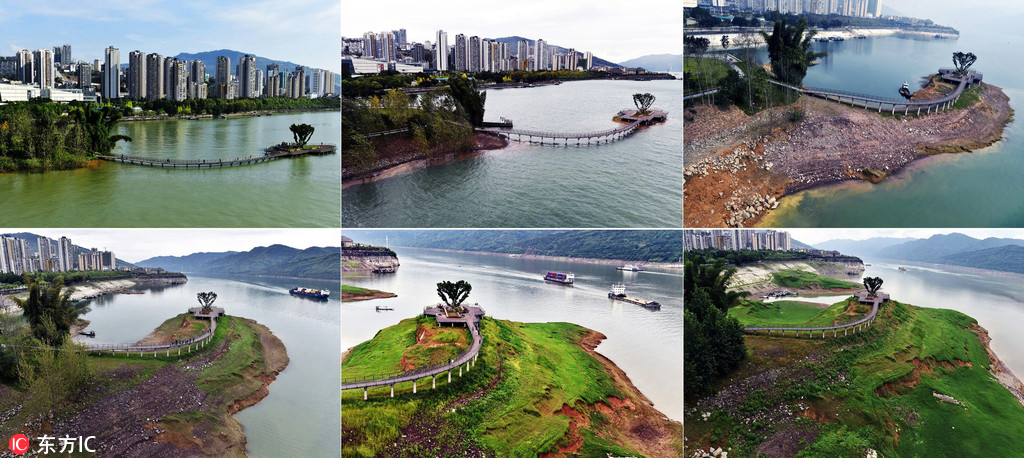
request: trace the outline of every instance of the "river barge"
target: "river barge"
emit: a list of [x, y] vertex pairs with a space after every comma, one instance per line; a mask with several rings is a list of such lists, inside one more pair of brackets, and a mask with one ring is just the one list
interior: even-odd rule
[[549, 272], [542, 278], [546, 281], [557, 283], [565, 285], [573, 285], [575, 277], [573, 273], [564, 274], [555, 272]]
[[627, 296], [625, 293], [625, 286], [620, 283], [612, 285], [611, 290], [608, 294], [608, 297], [615, 300], [618, 300], [648, 308], [655, 308], [660, 309], [661, 305], [655, 301], [647, 301]]
[[300, 287], [296, 287], [288, 291], [292, 294], [316, 299], [324, 300], [329, 299], [330, 291], [325, 289], [313, 289]]

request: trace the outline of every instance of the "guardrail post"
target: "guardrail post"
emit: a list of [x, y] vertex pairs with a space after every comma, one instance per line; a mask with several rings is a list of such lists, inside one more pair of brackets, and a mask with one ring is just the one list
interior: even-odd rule
[[367, 389], [368, 388], [364, 387], [364, 401], [367, 400]]
[[391, 388], [391, 395], [390, 395], [393, 399], [394, 395], [394, 386], [392, 383]]
[[431, 389], [436, 389], [436, 374], [432, 376], [432, 385]]
[[413, 393], [416, 394], [417, 392], [417, 382], [415, 379], [413, 382]]
[[177, 353], [179, 357], [181, 353], [180, 349], [181, 351], [180, 345], [177, 349]]
[[450, 385], [451, 381], [451, 377], [452, 379], [451, 375], [452, 373], [450, 369], [448, 372], [448, 382]]
[[459, 369], [459, 377], [462, 377], [462, 367], [460, 364]]

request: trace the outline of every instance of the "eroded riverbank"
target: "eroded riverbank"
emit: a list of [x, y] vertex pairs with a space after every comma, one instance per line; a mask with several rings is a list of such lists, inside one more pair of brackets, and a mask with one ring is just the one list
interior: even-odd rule
[[[1013, 119], [1009, 99], [999, 87], [985, 84], [976, 88], [977, 101], [969, 106], [926, 116], [891, 116], [804, 96], [794, 105], [772, 109], [750, 117], [735, 108], [697, 107], [694, 120], [687, 125], [684, 146], [686, 162], [684, 189], [686, 225], [692, 227], [748, 227], [756, 225], [779, 204], [779, 199], [808, 189], [853, 180], [879, 181], [898, 172], [913, 161], [934, 154], [970, 151], [988, 146], [1000, 140], [1004, 127]], [[794, 110], [800, 110], [803, 119], [792, 122]]]

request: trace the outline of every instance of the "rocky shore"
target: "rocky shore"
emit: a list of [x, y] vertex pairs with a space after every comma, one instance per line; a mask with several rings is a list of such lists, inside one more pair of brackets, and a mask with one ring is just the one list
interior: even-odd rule
[[[765, 214], [778, 206], [780, 198], [806, 189], [852, 180], [864, 180], [876, 183], [897, 172], [914, 160], [933, 154], [969, 151], [991, 145], [1001, 139], [1003, 128], [1013, 118], [1008, 98], [1000, 88], [988, 84], [979, 86], [977, 102], [968, 107], [925, 116], [894, 117], [805, 96], [792, 106], [778, 107], [749, 117], [736, 108], [696, 107], [687, 126], [684, 147], [685, 166], [684, 175], [685, 225], [689, 227], [750, 227], [756, 225]], [[921, 92], [935, 92], [930, 86]]]

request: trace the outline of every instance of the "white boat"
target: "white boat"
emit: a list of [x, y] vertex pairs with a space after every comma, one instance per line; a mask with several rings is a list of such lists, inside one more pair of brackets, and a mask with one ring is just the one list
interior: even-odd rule
[[625, 264], [627, 265], [617, 267], [617, 270], [626, 271], [631, 271], [635, 272], [643, 270], [641, 268], [633, 264]]

